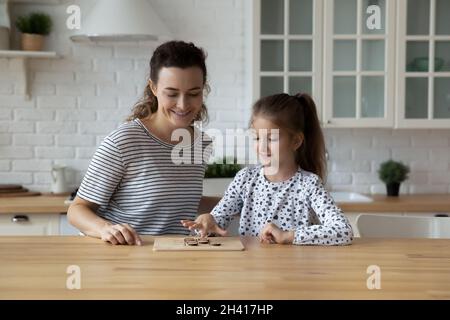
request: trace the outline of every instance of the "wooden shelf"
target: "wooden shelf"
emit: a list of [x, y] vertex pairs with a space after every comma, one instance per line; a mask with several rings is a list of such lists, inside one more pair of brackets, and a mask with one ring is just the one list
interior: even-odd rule
[[25, 96], [28, 101], [30, 98], [29, 89], [28, 74], [28, 70], [27, 63], [28, 59], [56, 59], [61, 57], [55, 52], [49, 51], [34, 51], [12, 50], [0, 50], [0, 58], [14, 59], [18, 60], [18, 64], [20, 67], [22, 82], [23, 84], [21, 93]]
[[13, 50], [0, 50], [0, 57], [3, 58], [58, 58], [58, 56], [56, 52], [46, 51], [33, 51]]

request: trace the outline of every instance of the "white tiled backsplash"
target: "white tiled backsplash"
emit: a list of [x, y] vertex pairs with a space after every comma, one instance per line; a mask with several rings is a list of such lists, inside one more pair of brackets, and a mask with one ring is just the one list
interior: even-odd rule
[[[95, 45], [75, 44], [68, 39], [69, 31], [65, 29], [65, 8], [70, 4], [89, 5], [89, 1], [61, 0], [59, 5], [26, 5], [27, 10], [42, 9], [51, 14], [55, 21], [55, 31], [48, 40], [46, 50], [56, 50], [64, 58], [53, 60], [29, 60], [32, 99], [28, 101], [18, 94], [20, 85], [18, 67], [13, 60], [0, 59], [0, 183], [19, 183], [32, 190], [49, 191], [51, 164], [64, 163], [73, 169], [67, 173], [73, 189], [79, 184], [93, 153], [103, 137], [119, 125], [141, 94], [148, 72], [148, 65], [155, 43], [110, 44]], [[251, 57], [248, 47], [250, 37], [245, 2], [240, 0], [152, 0], [151, 4], [166, 23], [176, 39], [189, 40], [206, 49], [211, 92], [207, 100], [211, 120], [208, 127], [221, 129], [247, 126], [251, 102], [249, 65]], [[329, 187], [336, 190], [349, 190], [367, 193], [385, 193], [384, 187], [378, 179], [376, 171], [380, 162], [392, 157], [405, 162], [411, 166], [412, 171], [410, 180], [402, 185], [402, 193], [450, 192], [450, 130], [327, 129], [325, 132], [329, 154]], [[15, 5], [15, 11], [24, 9], [24, 5]]]

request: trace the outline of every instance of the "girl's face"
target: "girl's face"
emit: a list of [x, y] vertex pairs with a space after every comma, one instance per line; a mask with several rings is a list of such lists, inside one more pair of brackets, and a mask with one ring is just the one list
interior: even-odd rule
[[157, 84], [150, 81], [150, 87], [153, 93], [158, 98], [158, 109], [156, 113], [160, 119], [167, 121], [167, 125], [175, 129], [188, 127], [193, 121], [201, 110], [203, 103], [203, 91], [204, 87], [203, 78], [203, 73], [201, 69], [197, 67], [190, 67], [185, 69], [174, 67], [164, 67], [160, 70]]
[[295, 162], [295, 151], [301, 146], [303, 139], [301, 134], [294, 136], [281, 128], [264, 116], [254, 116], [252, 124], [252, 128], [254, 131], [254, 147], [260, 161], [263, 166], [281, 166], [285, 164], [290, 164]]

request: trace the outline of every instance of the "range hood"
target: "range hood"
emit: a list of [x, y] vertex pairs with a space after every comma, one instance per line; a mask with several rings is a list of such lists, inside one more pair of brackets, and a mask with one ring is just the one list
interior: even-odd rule
[[170, 37], [170, 32], [152, 8], [148, 0], [98, 0], [91, 11], [87, 13], [82, 12], [81, 29], [75, 34], [70, 37], [72, 41], [77, 42], [118, 41], [134, 41], [157, 40], [162, 36]]

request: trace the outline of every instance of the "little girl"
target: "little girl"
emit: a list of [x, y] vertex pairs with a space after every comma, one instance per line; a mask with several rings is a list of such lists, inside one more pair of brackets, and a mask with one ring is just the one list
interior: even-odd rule
[[285, 94], [278, 94], [259, 99], [252, 108], [251, 127], [255, 133], [255, 148], [261, 164], [252, 168], [248, 167], [240, 170], [226, 191], [224, 196], [211, 213], [202, 214], [194, 221], [183, 220], [182, 224], [191, 230], [195, 230], [203, 237], [210, 233], [226, 236], [226, 230], [233, 216], [240, 214], [240, 235], [258, 236], [262, 242], [271, 243], [305, 245], [343, 245], [351, 243], [353, 235], [351, 226], [341, 210], [327, 192], [322, 183], [326, 171], [325, 148], [324, 140], [317, 115], [315, 103], [308, 94], [299, 94], [292, 96]]

